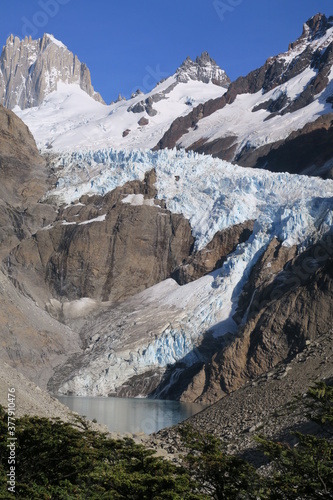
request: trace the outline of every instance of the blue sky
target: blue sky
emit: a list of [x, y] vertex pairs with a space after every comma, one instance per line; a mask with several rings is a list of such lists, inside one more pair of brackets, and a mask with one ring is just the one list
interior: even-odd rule
[[227, 73], [232, 80], [262, 65], [268, 57], [287, 50], [289, 42], [293, 41], [301, 34], [303, 22], [318, 12], [333, 16], [333, 10], [328, 12], [327, 0], [136, 0], [12, 0], [1, 4], [0, 39], [3, 45], [10, 32], [22, 38], [27, 33], [38, 39], [45, 32], [50, 33], [67, 45], [90, 69], [94, 86], [108, 103], [120, 94], [127, 96], [136, 89], [149, 90], [162, 78], [172, 74], [187, 56], [194, 58], [206, 50]]

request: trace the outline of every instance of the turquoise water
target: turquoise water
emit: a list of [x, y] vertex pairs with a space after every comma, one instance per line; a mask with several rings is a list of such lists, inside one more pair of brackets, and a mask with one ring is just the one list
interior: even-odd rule
[[123, 433], [128, 432], [132, 434], [142, 432], [149, 434], [157, 431], [163, 428], [172, 426], [186, 419], [202, 410], [204, 406], [194, 403], [183, 403], [176, 401], [155, 400], [131, 398], [115, 398], [64, 396], [59, 396], [58, 399], [72, 410], [83, 416], [83, 415], [91, 420], [95, 418], [100, 423], [107, 425], [110, 431]]

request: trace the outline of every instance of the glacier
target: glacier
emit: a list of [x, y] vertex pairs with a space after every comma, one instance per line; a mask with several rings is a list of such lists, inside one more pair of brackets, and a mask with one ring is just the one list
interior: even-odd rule
[[60, 388], [60, 392], [81, 395], [108, 395], [134, 376], [143, 374], [153, 369], [165, 370], [167, 366], [181, 360], [189, 366], [200, 358], [196, 349], [208, 331], [215, 337], [236, 332], [237, 326], [233, 320], [239, 294], [253, 267], [274, 237], [285, 246], [297, 246], [302, 251], [321, 236], [333, 230], [333, 180], [243, 168], [212, 157], [182, 150], [144, 151], [118, 151], [111, 149], [91, 150], [60, 154], [53, 160], [58, 179], [55, 188], [48, 192], [46, 197], [56, 199], [59, 204], [76, 204], [82, 195], [104, 194], [130, 180], [143, 179], [146, 172], [155, 169], [157, 178], [156, 185], [158, 198], [164, 200], [168, 209], [189, 219], [196, 242], [196, 250], [204, 248], [216, 232], [248, 220], [255, 220], [254, 230], [248, 241], [239, 245], [227, 259], [221, 268], [191, 283], [181, 286], [169, 279], [152, 287], [129, 299], [119, 309], [119, 316], [126, 325], [126, 330], [119, 330], [116, 321], [106, 314], [104, 320], [89, 326], [92, 340], [81, 360], [80, 366]]

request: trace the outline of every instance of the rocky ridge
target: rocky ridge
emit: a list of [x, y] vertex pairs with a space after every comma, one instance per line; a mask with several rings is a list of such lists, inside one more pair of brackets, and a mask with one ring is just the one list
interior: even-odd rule
[[[227, 91], [222, 97], [210, 100], [193, 109], [190, 114], [176, 119], [155, 148], [165, 148], [182, 147], [231, 161], [243, 166], [257, 167], [277, 171], [305, 172], [314, 175], [330, 175], [333, 154], [326, 136], [331, 133], [331, 117], [329, 104], [331, 99], [331, 70], [333, 61], [332, 52], [333, 43], [331, 34], [333, 19], [319, 13], [305, 23], [302, 34], [296, 42], [290, 44], [288, 52], [269, 58], [262, 67], [249, 73], [246, 77], [241, 77], [230, 84]], [[230, 118], [228, 109], [240, 96], [258, 94], [257, 103], [248, 103], [253, 115], [248, 117], [249, 124], [247, 131], [257, 127], [261, 120], [266, 122], [274, 118], [283, 116], [296, 113], [314, 103], [323, 92], [322, 105], [326, 105], [324, 113], [327, 113], [327, 125], [323, 125], [323, 117], [318, 118], [316, 113], [305, 123], [297, 126], [284, 136], [282, 141], [267, 137], [263, 145], [257, 144], [251, 133], [239, 133], [237, 122]], [[301, 150], [300, 139], [302, 145], [311, 144], [307, 155], [302, 156], [302, 162], [295, 161], [296, 153], [288, 160], [286, 152]], [[300, 91], [295, 95], [288, 89], [289, 82], [295, 82], [297, 78], [301, 79], [307, 70], [310, 74], [300, 87]], [[265, 128], [270, 127], [268, 123], [262, 126], [264, 135]], [[315, 147], [318, 143], [325, 147], [319, 149]], [[288, 140], [288, 150], [284, 143]], [[205, 126], [201, 132], [203, 122]], [[257, 117], [258, 112], [262, 118]]]
[[[157, 92], [144, 99], [129, 106], [127, 110], [128, 112], [139, 113], [145, 112], [151, 117], [156, 116], [158, 113], [153, 104], [169, 98], [169, 94], [176, 88], [179, 83], [185, 84], [194, 81], [208, 84], [211, 83], [215, 85], [227, 88], [230, 83], [230, 79], [226, 74], [209, 55], [207, 52], [204, 52], [193, 61], [189, 56], [187, 58], [176, 71], [173, 77], [170, 77], [175, 80], [165, 89], [160, 92], [158, 88], [161, 82], [156, 87]], [[189, 106], [192, 105], [192, 101], [190, 97], [188, 97], [186, 102]], [[136, 97], [142, 93], [138, 91], [139, 92], [132, 97]]]
[[59, 82], [78, 85], [90, 96], [97, 101], [104, 102], [101, 96], [93, 89], [89, 70], [85, 64], [80, 62], [77, 56], [68, 50], [66, 46], [47, 33], [41, 38], [36, 41], [27, 36], [22, 40], [12, 35], [8, 38], [0, 56], [0, 103], [11, 110], [18, 105], [22, 110], [40, 105], [48, 94], [56, 90]]
[[186, 83], [190, 80], [201, 81], [207, 83], [211, 82], [217, 85], [228, 88], [231, 79], [225, 73], [210, 56], [207, 52], [204, 52], [199, 56], [194, 61], [188, 56], [182, 64], [177, 70], [175, 74], [177, 82]]

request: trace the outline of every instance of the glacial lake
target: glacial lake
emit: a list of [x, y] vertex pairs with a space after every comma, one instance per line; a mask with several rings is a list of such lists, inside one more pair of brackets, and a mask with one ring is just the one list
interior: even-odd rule
[[65, 405], [82, 416], [86, 416], [90, 420], [96, 419], [100, 423], [104, 424], [108, 427], [110, 431], [122, 433], [128, 432], [133, 434], [141, 432], [148, 434], [159, 431], [160, 429], [174, 425], [203, 410], [206, 406], [194, 403], [186, 403], [175, 401], [158, 400], [134, 398], [116, 398], [65, 396], [57, 396], [58, 400]]

